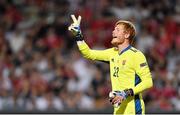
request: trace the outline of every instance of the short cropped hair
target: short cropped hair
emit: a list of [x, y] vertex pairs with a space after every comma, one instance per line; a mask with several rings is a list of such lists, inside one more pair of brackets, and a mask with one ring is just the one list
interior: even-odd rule
[[129, 32], [130, 36], [129, 35], [129, 40], [130, 44], [132, 44], [136, 35], [136, 29], [134, 25], [132, 25], [134, 24], [129, 21], [123, 20], [118, 20], [120, 21], [116, 22], [115, 26], [120, 25], [124, 25], [124, 29], [128, 32]]

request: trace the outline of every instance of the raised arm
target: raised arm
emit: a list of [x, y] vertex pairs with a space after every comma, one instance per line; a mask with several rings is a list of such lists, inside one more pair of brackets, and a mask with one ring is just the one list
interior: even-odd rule
[[83, 56], [88, 59], [95, 60], [105, 61], [109, 61], [111, 51], [114, 49], [110, 48], [112, 49], [102, 50], [91, 50], [88, 45], [87, 45], [83, 39], [83, 36], [80, 28], [81, 16], [80, 17], [79, 15], [77, 20], [76, 17], [73, 15], [71, 15], [71, 17], [73, 21], [73, 23], [69, 26], [68, 30], [72, 32], [75, 37], [75, 39], [77, 42], [78, 47]]

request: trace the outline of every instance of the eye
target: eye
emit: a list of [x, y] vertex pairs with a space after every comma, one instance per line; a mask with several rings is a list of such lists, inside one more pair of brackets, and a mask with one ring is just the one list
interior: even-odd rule
[[115, 28], [116, 31], [119, 31], [119, 28]]
[[118, 29], [117, 25], [114, 29], [114, 30], [119, 31], [119, 27]]
[[119, 31], [119, 29], [116, 30]]

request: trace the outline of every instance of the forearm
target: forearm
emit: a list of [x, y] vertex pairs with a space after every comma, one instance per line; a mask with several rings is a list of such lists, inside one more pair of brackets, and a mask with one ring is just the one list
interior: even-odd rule
[[77, 44], [80, 51], [83, 56], [84, 57], [88, 59], [94, 60], [95, 58], [95, 56], [91, 55], [91, 50], [88, 45], [84, 42], [84, 40], [80, 41], [77, 41]]
[[134, 95], [135, 95], [143, 91], [152, 87], [153, 85], [152, 79], [150, 76], [148, 79], [147, 77], [144, 81], [143, 79], [139, 84], [132, 88], [134, 93]]
[[109, 60], [109, 58], [111, 53], [110, 53], [112, 49], [110, 48], [111, 49], [101, 50], [94, 50], [90, 49], [88, 45], [83, 41], [77, 41], [77, 44], [80, 51], [83, 56], [84, 57], [88, 59], [101, 61], [105, 61], [108, 62]]

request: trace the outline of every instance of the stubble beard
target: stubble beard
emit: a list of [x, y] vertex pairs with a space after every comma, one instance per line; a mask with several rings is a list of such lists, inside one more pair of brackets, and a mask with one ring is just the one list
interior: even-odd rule
[[120, 40], [116, 40], [119, 38], [114, 38], [111, 40], [111, 44], [116, 47], [118, 47], [118, 45], [122, 44]]

